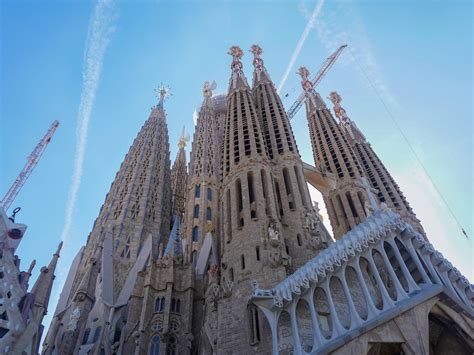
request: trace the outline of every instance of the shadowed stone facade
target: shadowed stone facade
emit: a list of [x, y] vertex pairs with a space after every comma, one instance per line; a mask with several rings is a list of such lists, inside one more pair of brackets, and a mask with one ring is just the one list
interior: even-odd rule
[[[174, 165], [170, 170], [167, 126], [163, 102], [167, 95], [166, 87], [160, 88], [160, 100], [136, 138], [117, 174], [85, 246], [74, 260], [43, 347], [44, 354], [210, 354], [385, 354], [439, 354], [451, 347], [462, 354], [473, 350], [474, 289], [464, 277], [428, 243], [421, 226], [397, 185], [353, 122], [348, 119], [336, 93], [331, 95], [339, 125], [313, 86], [306, 68], [300, 68], [306, 103], [306, 112], [316, 167], [302, 162], [288, 116], [263, 61], [261, 48], [256, 44], [251, 48], [254, 68], [251, 88], [243, 72], [242, 49], [236, 46], [229, 48], [232, 59], [228, 92], [224, 95], [212, 95], [216, 84], [205, 82], [191, 147], [189, 167], [186, 172], [186, 138], [183, 131]], [[324, 197], [336, 241], [332, 239], [312, 205], [307, 182], [317, 187]]]

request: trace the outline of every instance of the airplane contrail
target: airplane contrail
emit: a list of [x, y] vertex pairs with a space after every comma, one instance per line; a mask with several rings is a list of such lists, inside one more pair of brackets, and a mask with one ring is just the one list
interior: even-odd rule
[[97, 89], [100, 79], [104, 56], [110, 40], [110, 36], [114, 30], [113, 25], [115, 17], [114, 6], [113, 0], [99, 0], [96, 5], [89, 24], [88, 33], [85, 50], [83, 69], [83, 84], [77, 119], [76, 140], [76, 147], [74, 163], [74, 168], [66, 206], [65, 220], [61, 236], [61, 240], [67, 242], [70, 233], [72, 222], [72, 218], [82, 177], [84, 159], [87, 142], [88, 129], [91, 113], [94, 103]]
[[316, 5], [299, 40], [293, 53], [283, 76], [278, 86], [277, 91], [279, 93], [285, 84], [290, 73], [309, 34], [309, 33], [314, 26], [315, 20], [319, 14], [324, 4], [325, 0], [319, 0]]

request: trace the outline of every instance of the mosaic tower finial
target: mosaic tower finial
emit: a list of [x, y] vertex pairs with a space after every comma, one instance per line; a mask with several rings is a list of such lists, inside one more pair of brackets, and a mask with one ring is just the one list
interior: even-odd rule
[[163, 102], [169, 97], [172, 95], [170, 87], [165, 85], [162, 82], [157, 90], [156, 88], [155, 90], [156, 94], [159, 100], [158, 106], [163, 106]]
[[255, 69], [260, 71], [263, 70], [263, 60], [261, 57], [261, 55], [263, 52], [262, 48], [259, 45], [255, 44], [251, 46], [250, 52], [253, 53], [254, 57], [253, 64], [255, 68]]
[[238, 46], [232, 46], [229, 50], [228, 54], [232, 56], [233, 57], [233, 61], [232, 62], [231, 67], [234, 73], [242, 74], [240, 73], [242, 73], [243, 65], [242, 66], [241, 58], [243, 57], [243, 53], [242, 49]]

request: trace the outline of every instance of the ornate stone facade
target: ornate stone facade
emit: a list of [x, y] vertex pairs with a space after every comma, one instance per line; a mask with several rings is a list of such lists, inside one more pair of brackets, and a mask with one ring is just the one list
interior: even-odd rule
[[[309, 354], [324, 353], [415, 354], [453, 347], [461, 352], [472, 348], [474, 288], [413, 227], [420, 231], [410, 208], [398, 188], [361, 133], [347, 117], [336, 94], [331, 96], [342, 124], [338, 124], [313, 86], [306, 68], [299, 69], [306, 96], [306, 110], [316, 168], [302, 162], [290, 122], [263, 62], [261, 47], [253, 45], [254, 67], [252, 88], [247, 84], [242, 62], [243, 50], [236, 46], [230, 48], [231, 74], [227, 95], [212, 95], [217, 85], [206, 82], [194, 132], [188, 173], [186, 169], [186, 137], [182, 134], [176, 159], [170, 170], [168, 136], [163, 103], [168, 90], [160, 88], [160, 101], [141, 130], [122, 164], [86, 244], [75, 258], [43, 346], [44, 354]], [[323, 195], [337, 242], [331, 238], [310, 198], [307, 182], [313, 183]]]

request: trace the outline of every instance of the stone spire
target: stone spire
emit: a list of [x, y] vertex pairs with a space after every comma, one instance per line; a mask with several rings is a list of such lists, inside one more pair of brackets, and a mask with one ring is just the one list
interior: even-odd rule
[[[227, 100], [227, 115], [225, 119], [223, 137], [223, 176], [220, 199], [221, 212], [221, 262], [225, 269], [221, 274], [221, 283], [224, 295], [217, 308], [219, 324], [230, 335], [219, 338], [217, 346], [220, 353], [233, 352], [238, 343], [242, 345], [241, 352], [255, 353], [259, 352], [264, 353], [268, 349], [250, 347], [252, 340], [249, 333], [241, 324], [248, 324], [249, 318], [241, 310], [246, 302], [240, 295], [247, 294], [250, 290], [249, 280], [255, 279], [267, 284], [274, 284], [285, 277], [290, 261], [285, 249], [285, 243], [282, 233], [282, 228], [276, 206], [277, 197], [272, 180], [271, 164], [266, 152], [262, 131], [258, 118], [258, 114], [251, 90], [247, 85], [235, 86], [230, 85]], [[234, 53], [231, 82], [242, 69], [239, 61], [242, 51], [237, 47], [232, 47], [230, 52]]]
[[292, 268], [297, 268], [314, 256], [315, 251], [321, 249], [331, 238], [321, 223], [309, 223], [309, 220], [318, 221], [319, 217], [312, 207], [309, 191], [305, 181], [303, 167], [291, 125], [278, 93], [265, 67], [261, 56], [263, 51], [258, 45], [253, 45], [250, 51], [254, 54], [253, 93], [267, 152], [272, 162], [272, 177], [276, 192], [279, 217], [283, 223], [283, 230], [292, 259]]
[[178, 145], [179, 149], [174, 162], [171, 172], [171, 179], [172, 201], [172, 215], [177, 215], [182, 216], [184, 212], [185, 204], [185, 194], [187, 177], [186, 164], [186, 153], [185, 148], [189, 140], [189, 136], [185, 132], [185, 128], [183, 127], [179, 140]]
[[206, 81], [203, 86], [203, 101], [198, 113], [190, 157], [190, 167], [186, 198], [186, 208], [184, 220], [183, 237], [185, 241], [187, 255], [196, 263], [205, 235], [205, 228], [207, 223], [218, 224], [219, 204], [219, 178], [220, 154], [219, 149], [221, 142], [218, 130], [218, 120], [220, 116], [216, 109], [212, 91], [217, 87], [215, 82], [210, 83]]
[[330, 93], [329, 98], [334, 105], [333, 110], [340, 121], [340, 125], [346, 133], [368, 181], [373, 188], [377, 190], [377, 196], [380, 203], [384, 203], [391, 209], [399, 213], [405, 221], [409, 223], [425, 236], [424, 230], [400, 188], [377, 155], [370, 144], [355, 123], [348, 116], [345, 110], [340, 104], [342, 100], [341, 96], [335, 91]]
[[55, 330], [47, 340], [48, 351], [53, 351], [55, 345], [57, 353], [71, 353], [80, 345], [85, 334], [97, 332], [98, 336], [88, 339], [89, 348], [94, 347], [93, 353], [99, 353], [102, 346], [109, 347], [109, 337], [103, 333], [114, 333], [116, 323], [120, 325], [122, 313], [114, 310], [125, 305], [131, 294], [139, 271], [143, 269], [148, 258], [157, 259], [159, 244], [167, 237], [170, 229], [171, 197], [169, 148], [166, 118], [163, 103], [170, 94], [169, 89], [162, 84], [158, 91], [158, 104], [151, 109], [151, 113], [134, 140], [117, 173], [89, 236], [68, 297], [65, 311], [55, 316], [51, 328]]
[[364, 174], [354, 151], [345, 132], [337, 123], [319, 95], [314, 89], [313, 85], [309, 78], [309, 71], [303, 66], [298, 72], [302, 78], [301, 84], [306, 95], [306, 111], [315, 163], [319, 165], [321, 169], [332, 173], [336, 178], [336, 186], [330, 191], [326, 191], [323, 195], [328, 208], [328, 212], [335, 238], [339, 238], [366, 218], [367, 213], [364, 207], [368, 198], [366, 190], [362, 187]]
[[174, 217], [173, 225], [166, 247], [164, 251], [164, 256], [177, 257], [182, 257], [183, 253], [180, 234], [180, 217], [176, 215]]
[[228, 54], [232, 56], [233, 58], [231, 66], [232, 73], [229, 84], [229, 93], [234, 90], [237, 90], [244, 87], [248, 87], [247, 80], [243, 72], [243, 65], [241, 59], [243, 56], [243, 52], [241, 48], [237, 46], [232, 46], [229, 51]]
[[31, 292], [34, 296], [35, 301], [35, 305], [38, 305], [44, 308], [44, 314], [46, 314], [55, 275], [54, 274], [57, 264], [57, 262], [60, 256], [60, 251], [64, 242], [61, 241], [58, 246], [57, 251], [53, 255], [48, 267], [42, 267], [39, 275], [33, 287]]

